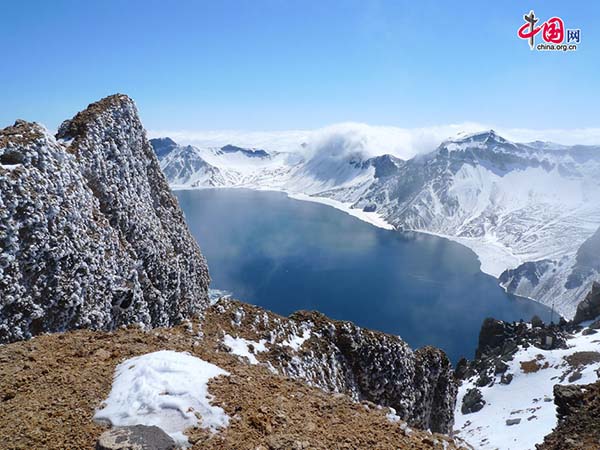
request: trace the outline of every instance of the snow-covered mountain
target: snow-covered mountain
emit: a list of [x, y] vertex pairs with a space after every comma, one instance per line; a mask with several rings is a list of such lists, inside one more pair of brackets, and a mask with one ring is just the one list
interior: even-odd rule
[[567, 146], [538, 141], [526, 144], [510, 142], [491, 130], [444, 141], [435, 151], [404, 160], [385, 154], [373, 156], [355, 142], [349, 143], [339, 138], [298, 145], [297, 150], [284, 153], [230, 146], [202, 149], [189, 146], [169, 147], [171, 140], [154, 140], [161, 166], [173, 188], [206, 187], [240, 187], [282, 190], [294, 195], [303, 195], [349, 209], [359, 215], [372, 214], [382, 218], [395, 228], [428, 232], [455, 240], [472, 249], [480, 257], [483, 271], [500, 278], [501, 284], [509, 291], [555, 306], [561, 314], [572, 318], [577, 303], [599, 273], [600, 264], [588, 262], [600, 238], [586, 242], [600, 227], [600, 146]]

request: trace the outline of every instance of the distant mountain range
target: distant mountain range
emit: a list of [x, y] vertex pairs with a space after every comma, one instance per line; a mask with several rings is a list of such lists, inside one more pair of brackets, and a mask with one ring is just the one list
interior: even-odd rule
[[545, 142], [513, 143], [490, 130], [445, 141], [434, 151], [405, 160], [386, 154], [373, 157], [355, 147], [348, 148], [343, 142], [331, 141], [316, 147], [298, 145], [298, 151], [279, 152], [229, 145], [219, 148], [199, 148], [177, 144], [169, 138], [151, 140], [163, 170], [172, 188], [235, 187], [282, 190], [292, 194], [304, 194], [319, 200], [338, 202], [355, 210], [378, 215], [396, 228], [426, 232], [450, 238], [472, 249], [480, 257], [483, 271], [499, 278], [500, 284], [510, 292], [554, 306], [559, 313], [569, 318], [573, 316], [578, 302], [587, 293], [593, 280], [600, 279], [600, 146], [567, 146]]

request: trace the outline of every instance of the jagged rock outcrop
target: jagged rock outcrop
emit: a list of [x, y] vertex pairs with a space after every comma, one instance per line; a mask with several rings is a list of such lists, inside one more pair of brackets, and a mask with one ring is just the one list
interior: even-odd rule
[[61, 126], [56, 138], [37, 124], [20, 121], [0, 131], [0, 342], [16, 341], [44, 332], [86, 327], [108, 329], [130, 323], [157, 326], [171, 325], [189, 316], [202, 313], [208, 303], [207, 291], [209, 279], [207, 266], [162, 173], [139, 118], [134, 102], [125, 95], [113, 95], [91, 105]]
[[600, 447], [600, 429], [598, 425], [598, 417], [600, 417], [600, 381], [596, 383], [582, 386], [578, 385], [566, 386], [554, 385], [554, 401], [557, 407], [558, 425], [552, 432], [544, 438], [544, 442], [535, 447], [539, 450], [594, 450]]
[[273, 370], [290, 377], [305, 380], [310, 384], [330, 392], [344, 393], [356, 400], [366, 400], [379, 405], [393, 407], [399, 417], [415, 427], [446, 433], [452, 429], [454, 408], [457, 388], [451, 363], [442, 350], [427, 347], [414, 351], [399, 337], [360, 328], [352, 323], [332, 320], [317, 312], [297, 312], [286, 318], [270, 313], [255, 307], [231, 300], [222, 300], [212, 308], [218, 311], [218, 316], [210, 315], [205, 326], [220, 327], [218, 332], [269, 343], [268, 349], [258, 355], [261, 361], [266, 361]]
[[[563, 349], [567, 348], [566, 341], [569, 335], [575, 328], [573, 324], [562, 321], [558, 324], [546, 325], [541, 321], [535, 325], [522, 322], [507, 322], [487, 317], [482, 324], [474, 360], [470, 361], [461, 360], [456, 371], [457, 378], [464, 379], [477, 376], [477, 386], [483, 387], [492, 382], [495, 375], [504, 374], [508, 367], [507, 363], [512, 360], [513, 356], [519, 348], [533, 346], [544, 350]], [[504, 378], [505, 384], [510, 384], [510, 378]]]
[[585, 298], [578, 304], [575, 316], [573, 322], [576, 324], [589, 320], [594, 320], [600, 316], [600, 283], [594, 282], [591, 289]]

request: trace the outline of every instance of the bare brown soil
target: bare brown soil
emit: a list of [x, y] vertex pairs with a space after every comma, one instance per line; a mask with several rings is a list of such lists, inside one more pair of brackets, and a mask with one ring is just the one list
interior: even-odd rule
[[577, 352], [565, 357], [565, 359], [572, 367], [576, 368], [589, 365], [595, 363], [600, 362], [600, 353], [593, 351], [583, 351]]

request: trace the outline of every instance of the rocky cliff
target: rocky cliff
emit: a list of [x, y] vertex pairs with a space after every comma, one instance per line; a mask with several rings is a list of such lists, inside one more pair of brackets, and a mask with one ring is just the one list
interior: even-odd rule
[[356, 401], [366, 400], [378, 405], [392, 407], [401, 419], [416, 427], [446, 433], [452, 429], [457, 386], [454, 379], [452, 365], [444, 353], [439, 349], [427, 347], [414, 351], [399, 337], [360, 328], [350, 322], [332, 320], [317, 312], [298, 312], [286, 318], [265, 311], [259, 308], [236, 301], [223, 299], [211, 309], [205, 325], [209, 335], [223, 338], [217, 345], [239, 349], [239, 345], [256, 350], [255, 362], [267, 364], [273, 371], [290, 377], [307, 381], [311, 385], [330, 392], [347, 394]]
[[170, 191], [146, 136], [133, 101], [124, 95], [113, 95], [91, 105], [84, 111], [62, 124], [55, 138], [38, 124], [20, 121], [0, 131], [0, 343], [29, 338], [42, 332], [86, 327], [109, 330], [122, 324], [135, 323], [153, 326], [166, 326], [203, 311], [207, 304], [208, 269], [197, 245], [189, 232], [182, 213]]
[[600, 381], [592, 384], [571, 386], [554, 385], [554, 401], [557, 410], [558, 424], [551, 434], [546, 436], [543, 443], [535, 447], [539, 450], [597, 450], [600, 444], [600, 429], [598, 425], [598, 417], [600, 417]]

